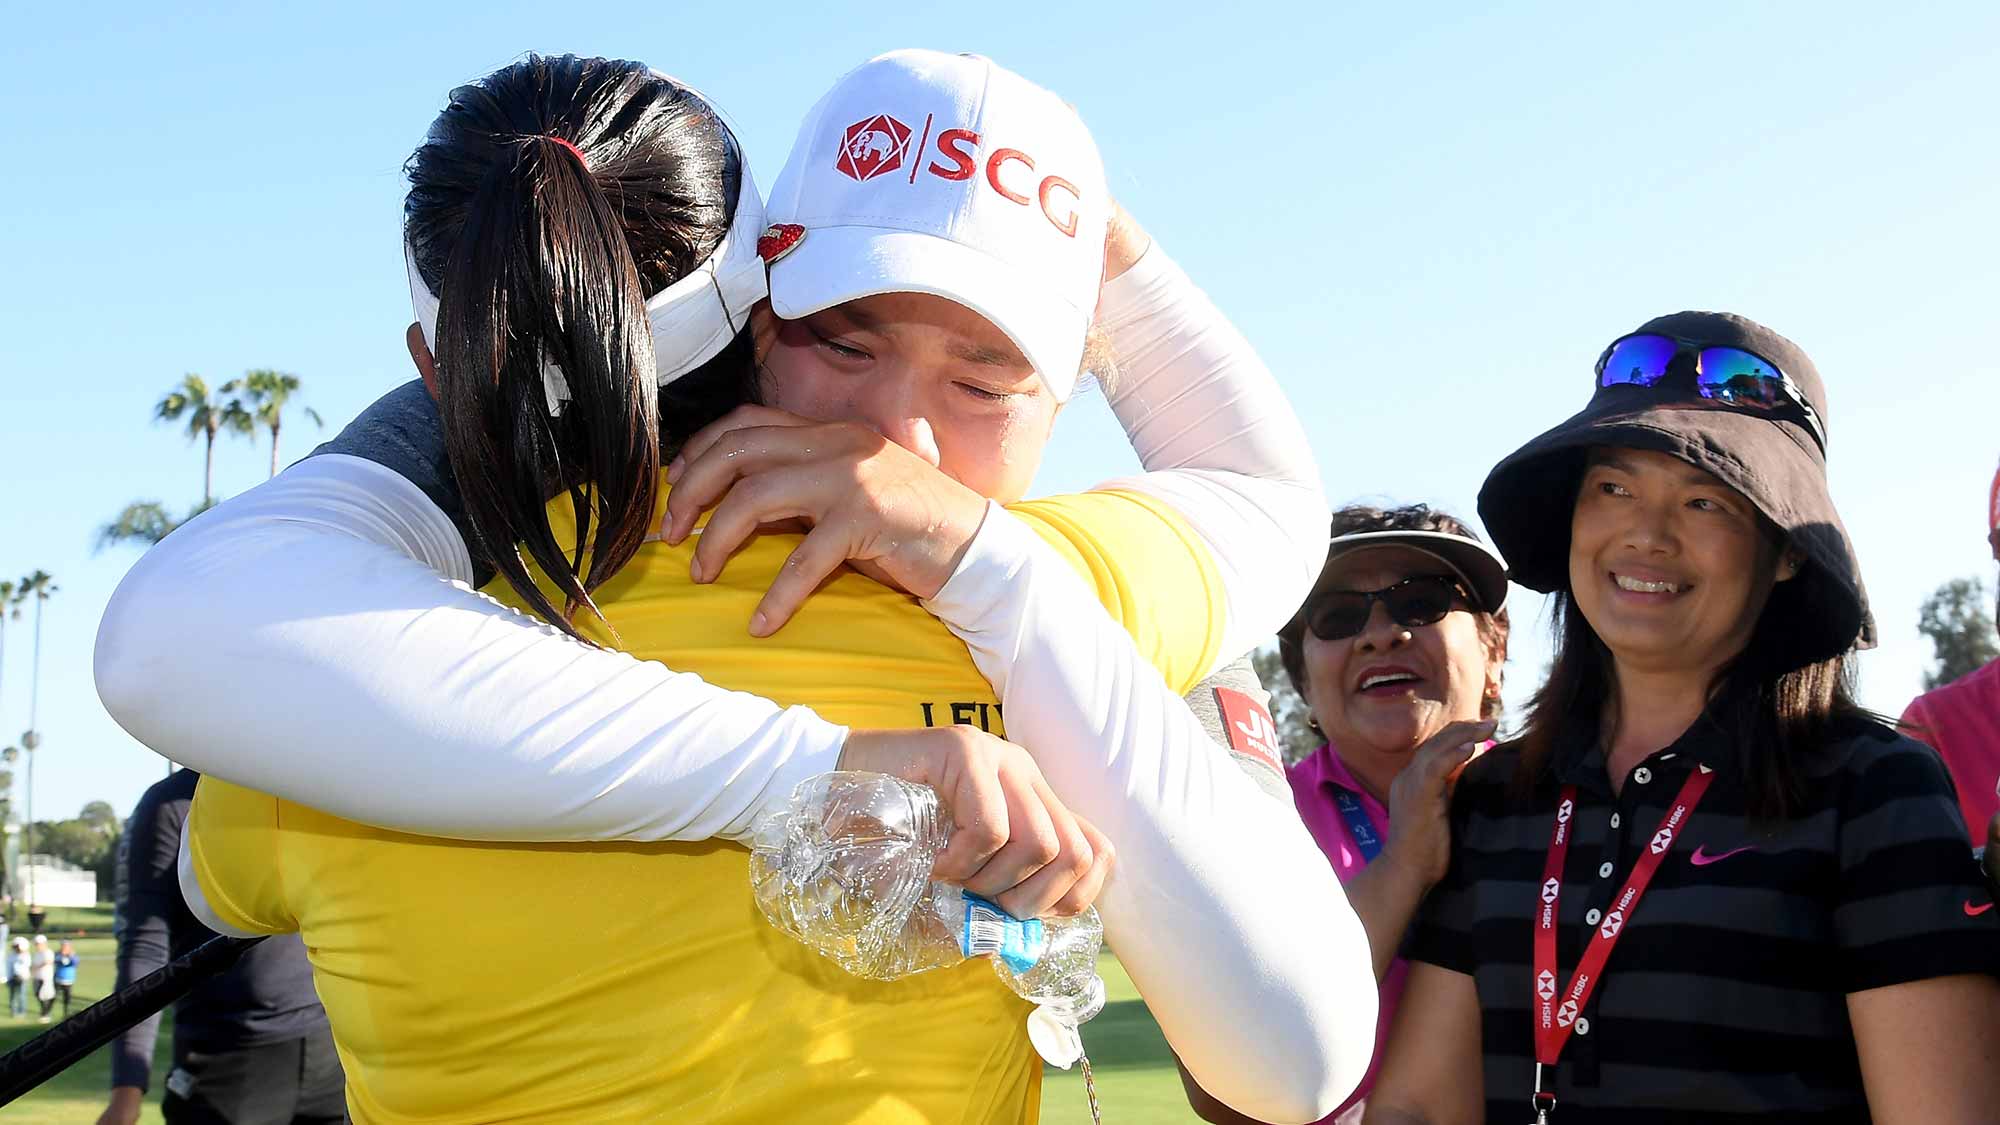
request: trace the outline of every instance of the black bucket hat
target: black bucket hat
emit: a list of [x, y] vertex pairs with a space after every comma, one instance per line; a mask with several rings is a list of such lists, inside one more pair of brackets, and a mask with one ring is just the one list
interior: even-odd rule
[[[1603, 445], [1666, 453], [1712, 475], [1747, 498], [1806, 559], [1797, 576], [1779, 586], [1765, 612], [1785, 614], [1788, 664], [1802, 666], [1875, 644], [1875, 629], [1854, 550], [1827, 489], [1824, 454], [1802, 411], [1750, 412], [1703, 401], [1684, 381], [1671, 377], [1652, 387], [1620, 385], [1597, 389], [1583, 410], [1502, 460], [1489, 474], [1477, 501], [1481, 518], [1521, 585], [1547, 594], [1567, 586], [1570, 517], [1588, 449]], [[1799, 389], [1824, 428], [1829, 422], [1824, 388], [1816, 369], [1801, 349], [1773, 331], [1733, 313], [1683, 312], [1652, 319], [1634, 331], [1750, 351], [1774, 363]]]

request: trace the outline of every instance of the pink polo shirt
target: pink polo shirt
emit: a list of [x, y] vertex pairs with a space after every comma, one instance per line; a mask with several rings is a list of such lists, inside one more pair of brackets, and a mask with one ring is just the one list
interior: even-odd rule
[[[1344, 885], [1367, 865], [1360, 846], [1354, 838], [1337, 803], [1336, 790], [1343, 789], [1357, 796], [1377, 839], [1386, 842], [1389, 823], [1388, 809], [1365, 791], [1328, 743], [1290, 768], [1287, 773], [1299, 815], [1318, 846], [1327, 857]], [[1382, 1061], [1384, 1044], [1407, 977], [1408, 965], [1400, 956], [1393, 962], [1380, 987], [1376, 1050], [1364, 1079], [1348, 1102], [1322, 1121], [1331, 1124], [1368, 1095]]]
[[2000, 660], [1996, 660], [1953, 682], [1916, 697], [1901, 717], [1907, 733], [1938, 750], [1954, 781], [1973, 847], [1986, 844], [1988, 823], [2000, 805], [1995, 785], [2000, 783]]

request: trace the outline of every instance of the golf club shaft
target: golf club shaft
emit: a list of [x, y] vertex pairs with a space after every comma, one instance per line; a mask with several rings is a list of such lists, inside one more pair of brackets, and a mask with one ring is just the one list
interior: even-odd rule
[[0, 1107], [29, 1092], [135, 1024], [162, 1010], [205, 980], [227, 969], [250, 947], [264, 938], [234, 938], [217, 936], [85, 1009], [0, 1058]]

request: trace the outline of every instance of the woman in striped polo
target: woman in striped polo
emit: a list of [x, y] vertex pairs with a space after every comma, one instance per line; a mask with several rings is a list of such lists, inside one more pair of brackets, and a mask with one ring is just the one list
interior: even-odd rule
[[[1558, 653], [1521, 738], [1471, 764], [1454, 794], [1452, 867], [1422, 911], [1408, 951], [1414, 964], [1367, 1120], [1386, 1123], [1786, 1121], [1990, 1122], [2000, 1110], [2000, 921], [1968, 851], [1950, 782], [1936, 756], [1853, 704], [1848, 653], [1874, 636], [1856, 559], [1825, 485], [1826, 403], [1818, 375], [1800, 349], [1766, 328], [1730, 314], [1682, 313], [1653, 320], [1605, 350], [1587, 408], [1500, 463], [1481, 490], [1480, 513], [1522, 585], [1557, 594]], [[1548, 517], [1567, 498], [1569, 519]]]

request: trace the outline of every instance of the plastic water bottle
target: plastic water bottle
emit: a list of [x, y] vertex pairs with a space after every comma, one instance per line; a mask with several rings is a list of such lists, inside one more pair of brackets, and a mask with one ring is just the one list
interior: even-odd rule
[[997, 975], [1017, 994], [1037, 1005], [1027, 1022], [1032, 1043], [1048, 1062], [1066, 1068], [1082, 1054], [1077, 1028], [1101, 1011], [1106, 994], [1095, 965], [1102, 942], [1102, 925], [1094, 909], [1064, 919], [1014, 919], [985, 898], [931, 878], [932, 867], [952, 832], [949, 817], [932, 789], [883, 774], [847, 771], [818, 775], [799, 784], [785, 809], [765, 819], [756, 829], [751, 862], [752, 891], [765, 917], [784, 932], [860, 977], [885, 981], [957, 964], [973, 956], [990, 956]]

